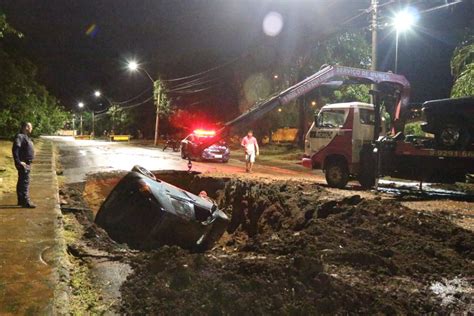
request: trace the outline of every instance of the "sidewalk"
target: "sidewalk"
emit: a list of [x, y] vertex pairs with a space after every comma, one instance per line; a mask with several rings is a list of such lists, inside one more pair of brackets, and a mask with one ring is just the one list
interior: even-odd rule
[[32, 201], [37, 205], [37, 209], [24, 209], [16, 206], [16, 193], [5, 194], [0, 201], [0, 315], [43, 315], [57, 313], [54, 301], [63, 296], [62, 292], [57, 290], [58, 278], [58, 272], [63, 252], [63, 243], [60, 234], [60, 212], [58, 202], [58, 193], [52, 144], [50, 141], [44, 141], [32, 167], [31, 192]]

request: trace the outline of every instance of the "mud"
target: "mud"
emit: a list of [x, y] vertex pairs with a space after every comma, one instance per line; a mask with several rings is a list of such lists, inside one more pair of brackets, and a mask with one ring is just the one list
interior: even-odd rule
[[[133, 270], [121, 287], [121, 301], [116, 310], [119, 314], [253, 314], [327, 314], [368, 313], [401, 314], [474, 312], [473, 289], [474, 261], [474, 233], [456, 225], [443, 213], [409, 209], [396, 201], [345, 194], [344, 198], [325, 188], [308, 183], [285, 181], [257, 181], [207, 177], [202, 175], [170, 172], [157, 174], [159, 178], [197, 194], [203, 189], [233, 218], [228, 230], [215, 248], [205, 253], [194, 253], [175, 247], [165, 247], [149, 252], [136, 252], [116, 243], [91, 221], [94, 208], [87, 215], [80, 215], [79, 220], [85, 228], [84, 242], [88, 247], [99, 249], [115, 256], [116, 260], [129, 262]], [[101, 174], [90, 178], [87, 184], [76, 191], [95, 188], [95, 193], [85, 190], [82, 204], [97, 205], [102, 198], [97, 186], [113, 183], [112, 176]]]

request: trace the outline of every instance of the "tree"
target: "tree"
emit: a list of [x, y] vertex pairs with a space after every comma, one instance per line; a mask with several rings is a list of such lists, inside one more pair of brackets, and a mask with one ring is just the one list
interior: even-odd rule
[[[50, 95], [44, 86], [40, 85], [36, 80], [36, 76], [37, 70], [36, 66], [26, 59], [9, 55], [4, 49], [0, 48], [0, 67], [2, 74], [0, 77], [0, 136], [12, 137], [17, 132], [22, 121], [30, 121], [34, 126], [33, 135], [49, 134], [54, 132], [63, 126], [68, 117], [68, 113], [60, 106], [56, 98]], [[0, 40], [7, 34], [13, 34], [17, 36], [21, 36], [21, 34], [12, 28], [6, 21], [5, 15], [0, 15]]]
[[0, 13], [0, 39], [4, 37], [8, 34], [14, 35], [20, 37], [24, 36], [23, 35], [15, 29], [7, 22], [6, 15]]
[[474, 94], [474, 35], [468, 40], [464, 41], [454, 52], [451, 62], [451, 66], [452, 74], [455, 80], [452, 88], [451, 95], [453, 97], [473, 96]]
[[[325, 64], [338, 64], [360, 68], [368, 68], [370, 64], [370, 46], [363, 32], [343, 32], [314, 43], [310, 49], [302, 49], [296, 52], [292, 58], [274, 57], [270, 54], [275, 48], [269, 47], [260, 48], [251, 55], [239, 69], [240, 81], [238, 85], [240, 89], [240, 108], [243, 112], [260, 100], [263, 100], [287, 87], [292, 85], [317, 72]], [[369, 97], [368, 92], [369, 88], [365, 85], [342, 87], [338, 92], [323, 88], [310, 92], [305, 96], [281, 109], [281, 113], [277, 110], [260, 119], [254, 125], [259, 132], [266, 134], [259, 137], [270, 136], [272, 131], [282, 127], [299, 127], [299, 139], [301, 144], [308, 126], [308, 118], [314, 116], [314, 111], [329, 102], [354, 101], [363, 101], [368, 102]], [[317, 107], [311, 107], [312, 101], [316, 101]]]

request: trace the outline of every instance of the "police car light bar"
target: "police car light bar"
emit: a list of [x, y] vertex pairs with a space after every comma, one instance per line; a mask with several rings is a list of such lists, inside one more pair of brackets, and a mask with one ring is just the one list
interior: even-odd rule
[[212, 137], [216, 135], [216, 131], [212, 130], [195, 129], [193, 133], [197, 136], [206, 137]]

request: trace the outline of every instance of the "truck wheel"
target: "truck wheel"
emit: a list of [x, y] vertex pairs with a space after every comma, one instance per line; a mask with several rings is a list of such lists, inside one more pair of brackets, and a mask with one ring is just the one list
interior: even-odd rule
[[463, 150], [467, 148], [470, 142], [470, 136], [468, 130], [463, 125], [459, 124], [452, 123], [448, 123], [443, 126], [437, 130], [435, 134], [435, 138], [437, 143], [440, 148], [451, 149], [456, 149]]
[[330, 162], [326, 168], [325, 175], [327, 184], [331, 187], [338, 188], [343, 188], [347, 185], [349, 178], [349, 172], [347, 166], [344, 162], [340, 161], [334, 161]]
[[358, 177], [358, 181], [363, 189], [369, 189], [375, 186], [376, 174], [375, 166], [376, 164], [375, 160], [371, 153], [372, 152], [361, 152], [360, 157], [360, 169]]
[[374, 187], [375, 185], [375, 177], [374, 173], [366, 172], [364, 172], [359, 175], [358, 180], [360, 184], [363, 189], [369, 189]]

